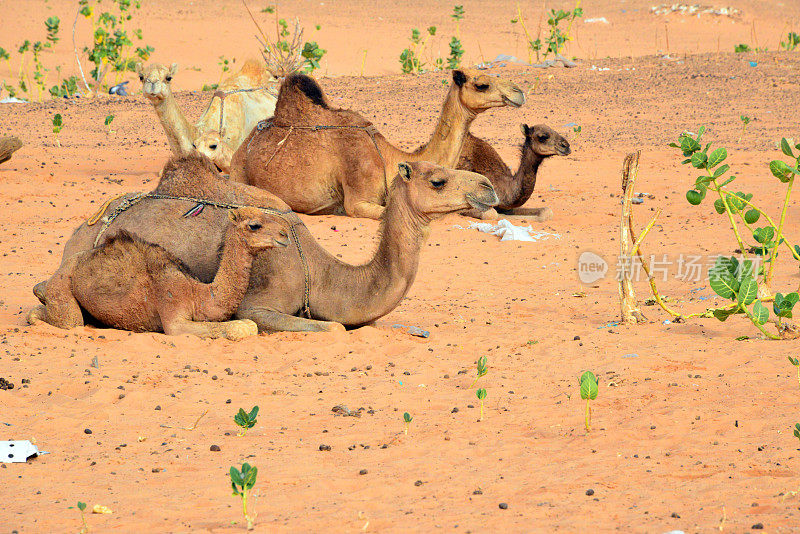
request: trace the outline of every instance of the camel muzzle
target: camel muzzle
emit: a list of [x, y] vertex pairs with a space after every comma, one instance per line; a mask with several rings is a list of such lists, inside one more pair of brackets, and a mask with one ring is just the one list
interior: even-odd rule
[[518, 89], [510, 97], [504, 94], [503, 99], [506, 104], [516, 108], [522, 107], [526, 100], [525, 93]]
[[557, 145], [556, 149], [559, 155], [564, 156], [571, 154], [571, 149], [569, 143], [565, 142], [558, 145]]
[[465, 194], [467, 202], [471, 207], [483, 212], [499, 204], [499, 199], [490, 182], [486, 179], [478, 183], [478, 191]]

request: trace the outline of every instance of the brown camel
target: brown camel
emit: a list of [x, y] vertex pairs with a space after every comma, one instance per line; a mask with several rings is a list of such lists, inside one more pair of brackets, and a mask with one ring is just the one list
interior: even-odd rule
[[270, 90], [276, 81], [262, 62], [250, 59], [246, 61], [238, 72], [223, 80], [214, 94], [207, 108], [195, 124], [190, 123], [179, 108], [171, 91], [171, 82], [177, 72], [177, 64], [173, 63], [170, 67], [159, 64], [144, 66], [137, 64], [136, 69], [143, 86], [143, 94], [153, 105], [166, 134], [173, 154], [178, 156], [185, 155], [195, 150], [207, 156], [224, 172], [228, 172], [232, 156], [243, 140], [260, 120], [274, 113], [276, 98]]
[[[242, 144], [231, 161], [231, 180], [256, 186], [274, 193], [288, 204], [294, 211], [311, 214], [346, 214], [355, 217], [379, 218], [384, 209], [389, 181], [401, 161], [428, 161], [449, 168], [455, 167], [471, 122], [480, 113], [494, 107], [510, 105], [517, 107], [524, 103], [524, 93], [515, 85], [503, 79], [468, 69], [453, 70], [453, 82], [446, 97], [438, 124], [429, 142], [413, 152], [407, 153], [393, 146], [365, 119], [353, 111], [332, 108], [315, 80], [300, 73], [287, 77], [280, 89], [274, 117], [263, 126], [258, 126]], [[321, 125], [323, 129], [308, 129]]]
[[[350, 265], [340, 261], [321, 247], [294, 213], [285, 214], [297, 241], [285, 250], [264, 250], [258, 253], [253, 265], [249, 286], [236, 314], [237, 318], [254, 320], [261, 331], [317, 331], [342, 329], [342, 325], [357, 326], [369, 323], [388, 313], [398, 305], [412, 284], [416, 274], [420, 252], [432, 219], [473, 207], [484, 210], [496, 204], [497, 198], [488, 179], [475, 173], [447, 169], [427, 162], [398, 165], [399, 174], [394, 177], [381, 223], [380, 242], [372, 260], [363, 265]], [[101, 225], [81, 225], [65, 246], [63, 263], [69, 262], [72, 255], [91, 249], [99, 234], [102, 241], [122, 230], [134, 233], [149, 242], [161, 245], [185, 264], [193, 275], [203, 282], [212, 279], [219, 263], [216, 251], [222, 239], [225, 211], [209, 205], [194, 217], [183, 217], [194, 203], [183, 200], [146, 198], [131, 206], [112, 221], [103, 234]], [[185, 190], [172, 187], [172, 194], [192, 196], [196, 191], [211, 189], [203, 183], [215, 183], [223, 190], [227, 183], [231, 188], [229, 197], [240, 203], [248, 201], [235, 186], [222, 178], [205, 157], [194, 155], [172, 162], [162, 173], [162, 183], [171, 181], [184, 184]], [[306, 289], [311, 319], [296, 316], [303, 311]], [[239, 184], [239, 186], [263, 195], [267, 192]], [[118, 200], [108, 206], [109, 213], [124, 201]], [[33, 291], [42, 299], [40, 284]], [[304, 276], [304, 261], [308, 274]]]
[[227, 321], [236, 311], [245, 293], [254, 256], [262, 249], [287, 246], [289, 242], [284, 222], [253, 207], [245, 207], [229, 211], [230, 223], [226, 231], [218, 270], [211, 284], [204, 284], [191, 276], [181, 262], [160, 246], [148, 243], [123, 230], [98, 248], [72, 256], [66, 260], [44, 288], [44, 304], [33, 309], [28, 315], [28, 323], [33, 324], [42, 321], [61, 328], [73, 328], [84, 325], [82, 309], [101, 322], [112, 327], [139, 332], [163, 332], [169, 335], [192, 334], [202, 337], [237, 339], [258, 333], [256, 324], [247, 319]]
[[11, 137], [0, 137], [0, 164], [6, 162], [11, 158], [12, 154], [21, 148], [23, 144], [17, 137], [9, 136]]
[[486, 141], [469, 134], [465, 142], [461, 157], [456, 168], [479, 173], [490, 179], [500, 201], [495, 208], [481, 213], [471, 210], [463, 214], [484, 219], [496, 219], [498, 214], [523, 216], [543, 222], [553, 216], [550, 208], [521, 208], [530, 197], [534, 189], [539, 167], [546, 158], [556, 155], [566, 156], [571, 153], [569, 142], [554, 130], [546, 125], [541, 124], [530, 127], [523, 123], [520, 128], [525, 137], [521, 150], [521, 155], [518, 170], [513, 174], [497, 152]]

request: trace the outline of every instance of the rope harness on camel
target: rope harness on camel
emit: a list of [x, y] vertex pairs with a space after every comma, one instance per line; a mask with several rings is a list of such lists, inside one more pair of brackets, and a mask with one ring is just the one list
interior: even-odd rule
[[[99, 245], [101, 237], [119, 215], [143, 200], [148, 199], [161, 199], [185, 201], [196, 203], [191, 209], [184, 213], [183, 217], [191, 217], [199, 215], [205, 206], [210, 206], [223, 209], [235, 209], [249, 206], [241, 204], [225, 203], [203, 199], [154, 193], [133, 193], [121, 196], [125, 198], [108, 215], [102, 216], [113, 201], [121, 197], [116, 197], [103, 204], [98, 212], [86, 222], [90, 227], [102, 219], [103, 223], [94, 241], [94, 248]], [[304, 275], [304, 291], [302, 312], [308, 319], [312, 319], [310, 308], [310, 278], [308, 264], [297, 235], [296, 226], [303, 224], [295, 212], [291, 211], [282, 211], [274, 208], [255, 206], [262, 211], [279, 217], [288, 223], [292, 239], [298, 251]]]
[[215, 97], [220, 98], [219, 136], [221, 140], [223, 137], [225, 100], [228, 95], [239, 93], [260, 91], [263, 90], [273, 96], [277, 96], [268, 86], [262, 86], [264, 87], [237, 89], [228, 91], [216, 90], [212, 96], [212, 102]]
[[[388, 194], [388, 181], [386, 171], [386, 163], [383, 157], [375, 136], [378, 132], [374, 125], [365, 126], [343, 125], [324, 125], [304, 126], [276, 124], [274, 117], [259, 121], [256, 126], [256, 131], [261, 132], [271, 127], [282, 128], [289, 129], [282, 140], [278, 142], [274, 151], [264, 166], [264, 170], [268, 167], [274, 158], [278, 153], [292, 132], [296, 130], [305, 130], [318, 131], [342, 129], [346, 129], [361, 130], [368, 134], [374, 145], [381, 161], [383, 172], [384, 190], [384, 194]], [[247, 152], [249, 155], [250, 146], [254, 137], [251, 137], [247, 147]]]

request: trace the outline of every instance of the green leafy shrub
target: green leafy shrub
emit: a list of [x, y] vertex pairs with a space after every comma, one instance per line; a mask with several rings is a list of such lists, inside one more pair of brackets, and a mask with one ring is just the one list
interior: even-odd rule
[[404, 432], [407, 436], [411, 420], [412, 422], [413, 418], [408, 412], [404, 412], [403, 416], [404, 424]]
[[800, 35], [794, 32], [789, 32], [786, 41], [780, 41], [780, 47], [788, 51], [792, 51], [796, 49], [800, 43]]
[[590, 371], [585, 371], [580, 378], [580, 391], [581, 399], [586, 400], [585, 413], [585, 427], [588, 433], [591, 429], [591, 410], [590, 401], [596, 399], [599, 391], [598, 381], [595, 375]]
[[234, 466], [231, 466], [229, 474], [233, 491], [233, 496], [240, 496], [242, 503], [242, 508], [244, 517], [247, 523], [247, 529], [251, 531], [254, 527], [254, 522], [255, 518], [248, 513], [247, 506], [248, 495], [256, 483], [257, 473], [257, 468], [246, 463], [242, 463], [241, 471]]
[[235, 423], [242, 429], [239, 435], [244, 436], [249, 429], [255, 426], [259, 409], [259, 406], [254, 406], [249, 413], [240, 408], [234, 418]]

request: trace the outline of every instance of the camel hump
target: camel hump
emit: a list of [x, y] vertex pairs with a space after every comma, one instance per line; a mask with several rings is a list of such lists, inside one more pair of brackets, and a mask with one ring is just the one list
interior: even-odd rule
[[125, 230], [120, 230], [105, 243], [94, 250], [94, 256], [101, 255], [108, 258], [113, 258], [124, 262], [137, 261], [143, 261], [148, 273], [152, 275], [162, 274], [166, 268], [173, 267], [183, 274], [194, 278], [187, 265], [160, 245], [146, 241], [137, 235]]
[[312, 104], [329, 110], [329, 105], [319, 84], [311, 77], [304, 74], [295, 73], [287, 77], [283, 83], [280, 90], [279, 101], [282, 93], [298, 92], [305, 96]]
[[247, 76], [252, 82], [254, 88], [265, 84], [271, 79], [271, 75], [263, 63], [264, 62], [252, 58], [246, 60], [243, 64], [239, 72], [239, 76]]
[[211, 176], [221, 178], [214, 165], [208, 157], [196, 151], [190, 153], [182, 156], [172, 156], [165, 164], [161, 173], [161, 181], [163, 182], [170, 178], [181, 177], [202, 177]]

